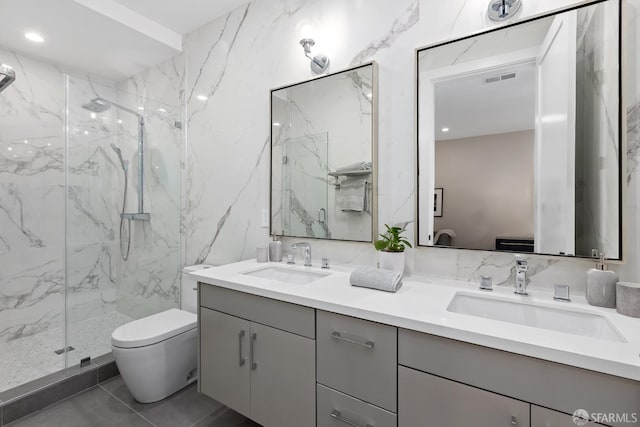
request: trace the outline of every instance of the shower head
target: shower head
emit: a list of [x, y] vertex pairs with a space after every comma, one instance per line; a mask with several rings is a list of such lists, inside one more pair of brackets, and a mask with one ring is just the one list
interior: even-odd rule
[[110, 143], [111, 147], [118, 157], [120, 161], [122, 169], [126, 173], [128, 169], [124, 159], [123, 158], [121, 150], [115, 143]]
[[108, 101], [102, 98], [95, 98], [87, 103], [82, 105], [82, 109], [83, 108], [96, 113], [101, 113], [106, 111], [110, 109], [112, 104]]
[[0, 64], [0, 92], [7, 88], [15, 79], [15, 72], [12, 67], [5, 64]]

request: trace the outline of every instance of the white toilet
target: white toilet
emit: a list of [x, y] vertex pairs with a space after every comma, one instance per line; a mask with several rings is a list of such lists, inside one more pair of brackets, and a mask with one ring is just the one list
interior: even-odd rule
[[112, 350], [116, 364], [124, 381], [134, 398], [141, 403], [149, 403], [161, 400], [197, 380], [197, 282], [189, 277], [187, 273], [211, 267], [206, 265], [196, 265], [183, 268], [181, 292], [181, 309], [172, 309], [130, 322], [116, 329], [111, 336]]

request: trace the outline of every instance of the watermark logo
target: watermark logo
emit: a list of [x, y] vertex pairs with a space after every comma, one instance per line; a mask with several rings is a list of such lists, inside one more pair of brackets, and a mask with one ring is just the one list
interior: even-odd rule
[[586, 425], [589, 421], [590, 417], [589, 412], [583, 409], [577, 409], [573, 414], [573, 423], [579, 426], [583, 426]]
[[639, 414], [635, 412], [633, 413], [608, 413], [598, 412], [590, 413], [584, 409], [577, 409], [573, 414], [572, 418], [574, 423], [578, 426], [585, 426], [588, 422], [607, 423], [611, 423], [636, 425], [640, 419]]

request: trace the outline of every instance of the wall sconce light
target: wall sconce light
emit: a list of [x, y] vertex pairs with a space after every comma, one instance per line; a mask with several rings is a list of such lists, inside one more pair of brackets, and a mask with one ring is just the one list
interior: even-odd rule
[[490, 20], [497, 22], [503, 21], [513, 17], [520, 9], [522, 5], [521, 0], [491, 0], [488, 9], [488, 15]]
[[312, 71], [316, 74], [321, 74], [327, 70], [329, 66], [329, 58], [324, 55], [320, 55], [312, 56], [311, 51], [311, 47], [315, 46], [315, 41], [310, 38], [304, 38], [300, 41], [300, 45], [304, 48], [305, 56], [310, 59], [310, 67]]

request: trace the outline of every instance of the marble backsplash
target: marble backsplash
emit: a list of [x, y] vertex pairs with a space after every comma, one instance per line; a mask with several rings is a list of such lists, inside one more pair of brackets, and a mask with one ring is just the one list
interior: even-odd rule
[[[495, 26], [486, 18], [486, 3], [461, 0], [442, 2], [419, 0], [344, 2], [338, 0], [304, 1], [263, 1], [255, 0], [186, 36], [187, 78], [186, 90], [188, 141], [184, 177], [184, 263], [205, 262], [219, 264], [255, 257], [255, 247], [267, 243], [268, 229], [260, 227], [260, 210], [268, 206], [269, 158], [269, 89], [310, 78], [309, 64], [298, 44], [302, 28], [309, 25], [313, 28], [317, 49], [331, 57], [331, 72], [373, 59], [379, 63], [379, 189], [378, 230], [385, 224], [408, 223], [408, 236], [414, 235], [415, 208], [414, 90], [415, 48], [480, 31]], [[484, 274], [492, 274], [496, 283], [507, 285], [513, 282], [513, 256], [497, 253], [436, 248], [419, 248], [411, 251], [408, 262], [410, 272], [474, 281]], [[625, 192], [626, 244], [626, 264], [613, 266], [625, 280], [640, 280], [638, 261], [640, 252], [637, 204], [639, 198], [636, 167], [640, 160], [638, 130], [637, 57], [630, 55], [627, 87], [634, 89], [627, 98], [629, 186]], [[575, 293], [583, 292], [584, 272], [593, 265], [591, 261], [552, 257], [530, 256], [531, 286], [550, 287], [557, 283], [571, 284]], [[376, 264], [376, 254], [371, 244], [312, 240], [314, 260], [326, 255], [335, 263]], [[563, 0], [546, 0], [524, 3], [520, 19], [587, 2]], [[637, 21], [637, 7], [629, 7], [630, 20]], [[633, 25], [634, 36], [630, 43], [638, 43], [637, 26]], [[197, 100], [199, 93], [208, 96], [206, 101]], [[285, 239], [285, 244], [293, 243], [293, 239]]]

